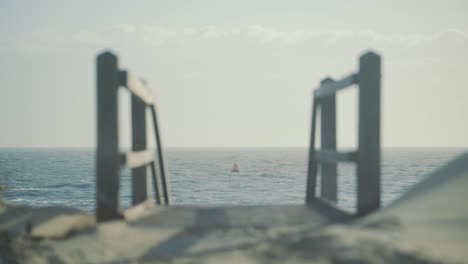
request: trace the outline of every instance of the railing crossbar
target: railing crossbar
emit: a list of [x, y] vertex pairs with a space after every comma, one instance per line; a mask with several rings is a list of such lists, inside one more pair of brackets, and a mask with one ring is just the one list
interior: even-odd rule
[[147, 105], [151, 105], [155, 102], [151, 93], [151, 89], [147, 86], [147, 83], [130, 72], [126, 71], [120, 71], [120, 75], [121, 85], [124, 86], [129, 89], [130, 92], [136, 96]]
[[339, 91], [349, 87], [356, 83], [356, 74], [351, 74], [351, 75], [338, 81], [326, 82], [328, 83], [323, 84], [315, 90], [314, 95], [317, 98], [322, 98], [336, 94]]
[[121, 154], [122, 166], [126, 166], [130, 168], [136, 168], [150, 164], [154, 159], [155, 158], [154, 149], [146, 149], [148, 150], [137, 151], [122, 153]]
[[318, 161], [324, 163], [330, 163], [349, 162], [356, 162], [357, 160], [357, 151], [344, 152], [340, 152], [332, 150], [322, 149], [323, 150], [315, 151], [315, 156]]

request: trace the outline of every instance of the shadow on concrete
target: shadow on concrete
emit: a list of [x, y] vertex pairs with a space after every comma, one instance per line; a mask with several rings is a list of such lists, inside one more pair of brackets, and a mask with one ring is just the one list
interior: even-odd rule
[[147, 253], [143, 255], [142, 260], [149, 259], [153, 259], [154, 257], [169, 256], [179, 256], [187, 254], [191, 247], [197, 243], [201, 239], [206, 236], [211, 232], [215, 232], [215, 229], [207, 230], [203, 230], [203, 227], [208, 228], [214, 225], [227, 223], [229, 220], [226, 214], [226, 210], [222, 208], [200, 208], [195, 211], [195, 215], [193, 223], [193, 226], [199, 227], [196, 229], [193, 227], [182, 229], [182, 231], [172, 236], [163, 242], [160, 243], [156, 246], [147, 251]]

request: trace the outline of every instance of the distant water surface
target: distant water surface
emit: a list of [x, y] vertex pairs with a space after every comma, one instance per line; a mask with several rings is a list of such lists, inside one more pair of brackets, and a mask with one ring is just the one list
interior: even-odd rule
[[[304, 202], [307, 164], [307, 149], [303, 148], [226, 149], [168, 149], [167, 156], [174, 205], [183, 205], [189, 204], [200, 205], [228, 204], [233, 205], [274, 204], [300, 204]], [[90, 212], [94, 210], [95, 200], [94, 151], [89, 149], [0, 149], [0, 185], [4, 186], [3, 199], [13, 203], [34, 206], [63, 205], [77, 208]], [[384, 206], [399, 197], [410, 188], [425, 178], [427, 174], [463, 152], [463, 149], [385, 149], [383, 153], [382, 181], [383, 193], [382, 198]], [[356, 200], [355, 164], [340, 164], [338, 168], [339, 206], [354, 212]], [[121, 200], [123, 208], [130, 205], [130, 170], [123, 170], [121, 178]], [[233, 162], [239, 163], [240, 173], [230, 173]]]

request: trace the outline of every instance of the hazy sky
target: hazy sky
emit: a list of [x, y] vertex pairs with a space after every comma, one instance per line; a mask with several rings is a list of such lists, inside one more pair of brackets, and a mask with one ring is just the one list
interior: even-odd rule
[[[119, 55], [121, 66], [141, 75], [151, 84], [158, 104], [163, 139], [166, 146], [308, 146], [309, 140], [312, 89], [326, 76], [340, 78], [357, 70], [357, 57], [370, 48], [383, 55], [383, 144], [387, 147], [417, 146], [438, 147], [468, 147], [468, 1], [378, 1], [374, 0], [358, 1], [240, 1], [201, 0], [195, 1], [36, 1], [2, 0], [0, 6], [0, 147], [90, 147], [95, 145], [95, 55], [108, 48]], [[356, 89], [350, 89], [338, 96], [338, 146], [348, 147], [356, 145]], [[129, 98], [123, 89], [120, 99], [122, 145], [129, 145]]]

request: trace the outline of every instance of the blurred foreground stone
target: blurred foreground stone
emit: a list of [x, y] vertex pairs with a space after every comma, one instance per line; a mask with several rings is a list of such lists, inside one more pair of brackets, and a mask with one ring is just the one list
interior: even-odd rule
[[328, 205], [318, 202], [310, 207], [299, 205], [231, 207], [163, 207], [145, 206], [140, 212], [128, 215], [126, 220], [108, 222], [96, 225], [93, 216], [73, 209], [61, 207], [33, 208], [0, 204], [0, 233], [1, 263], [212, 263], [463, 263], [468, 262], [468, 203], [466, 203], [468, 182], [468, 155], [464, 155], [430, 175], [427, 179], [390, 206], [374, 214], [358, 219], [334, 209]]

